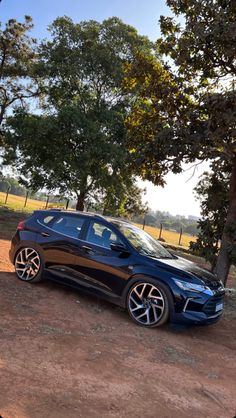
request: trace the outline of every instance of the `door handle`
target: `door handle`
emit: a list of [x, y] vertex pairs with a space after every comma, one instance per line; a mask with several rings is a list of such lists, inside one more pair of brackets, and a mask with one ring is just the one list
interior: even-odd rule
[[81, 248], [87, 252], [93, 251], [92, 250], [92, 248], [87, 246], [83, 245]]
[[51, 235], [49, 233], [45, 232], [41, 232], [41, 235], [45, 237], [49, 237]]

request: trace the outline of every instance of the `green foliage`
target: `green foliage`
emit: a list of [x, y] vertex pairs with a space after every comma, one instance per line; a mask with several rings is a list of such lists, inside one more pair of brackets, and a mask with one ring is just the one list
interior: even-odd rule
[[236, 73], [236, 65], [235, 61], [236, 53], [236, 4], [234, 0], [167, 0], [167, 4], [176, 16], [182, 15], [185, 20], [185, 24], [183, 28], [176, 24], [173, 18], [161, 16], [160, 21], [163, 38], [158, 41], [158, 46], [162, 54], [169, 55], [174, 61], [180, 73], [189, 79], [198, 76], [205, 87], [210, 80], [217, 81], [218, 77], [223, 77]]
[[[227, 161], [231, 174], [230, 203], [222, 237], [222, 249], [218, 259], [217, 274], [226, 281], [230, 263], [228, 248], [232, 248], [232, 236], [227, 232], [228, 224], [236, 221], [236, 123], [236, 93], [235, 89], [236, 61], [236, 1], [212, 0], [166, 0], [176, 17], [181, 15], [185, 23], [183, 27], [170, 18], [161, 17], [160, 21], [162, 34], [162, 38], [157, 41], [157, 52], [163, 56], [163, 61], [168, 57], [169, 61], [161, 68], [155, 57], [147, 58], [139, 57], [133, 66], [130, 66], [127, 77], [130, 82], [126, 83], [129, 89], [137, 92], [137, 98], [127, 120], [127, 125], [129, 136], [129, 147], [134, 166], [141, 177], [163, 186], [165, 176], [169, 170], [175, 173], [182, 171], [182, 164], [198, 160]], [[170, 62], [174, 64], [171, 71], [169, 66]]]
[[20, 185], [18, 181], [14, 178], [9, 176], [5, 176], [0, 179], [0, 192], [7, 192], [8, 188], [11, 194], [21, 196], [25, 196], [26, 192], [25, 188]]
[[108, 19], [101, 23], [90, 21], [77, 24], [67, 17], [55, 19], [51, 27], [51, 40], [41, 45], [40, 52], [41, 60], [36, 70], [44, 77], [44, 87], [47, 95], [42, 106], [43, 114], [38, 115], [20, 111], [15, 112], [14, 116], [8, 119], [7, 148], [6, 163], [16, 156], [15, 164], [23, 176], [28, 179], [28, 184], [33, 190], [45, 186], [49, 189], [59, 189], [61, 193], [76, 194], [78, 201], [77, 209], [83, 209], [86, 198], [102, 193], [109, 188], [116, 187], [117, 178], [122, 183], [131, 176], [129, 165], [129, 156], [125, 146], [126, 135], [125, 126], [125, 118], [131, 99], [130, 95], [123, 92], [124, 64], [133, 60], [137, 51], [151, 51], [151, 43], [144, 37], [138, 35], [135, 29], [123, 23], [117, 18]]
[[144, 179], [152, 180], [157, 184], [163, 184], [165, 174], [171, 169], [175, 174], [181, 171], [183, 162], [192, 162], [197, 159], [202, 160], [206, 159], [225, 158], [232, 162], [235, 152], [236, 93], [234, 87], [234, 77], [236, 73], [235, 51], [236, 39], [236, 7], [235, 2], [192, 0], [181, 1], [171, 0], [166, 2], [176, 15], [182, 14], [186, 20], [183, 28], [176, 24], [172, 18], [161, 17], [160, 21], [162, 33], [162, 38], [157, 41], [158, 52], [172, 59], [175, 66], [172, 72], [166, 64], [163, 68], [154, 56], [150, 57], [138, 56], [136, 61], [127, 71], [128, 82], [125, 83], [131, 91], [135, 90], [138, 94], [127, 123], [130, 151], [137, 169]]
[[176, 118], [178, 112], [183, 114], [190, 105], [190, 99], [181, 92], [173, 75], [161, 65], [157, 57], [152, 55], [146, 56], [138, 54], [133, 65], [129, 65], [126, 70], [126, 77], [124, 81], [124, 85], [126, 89], [135, 95], [132, 108], [126, 122], [128, 133], [128, 144], [133, 164], [133, 168], [144, 180], [148, 180], [160, 185], [164, 185], [164, 176], [170, 169], [177, 173], [181, 171], [181, 164], [186, 147], [179, 140], [176, 136], [176, 127], [179, 123]]
[[103, 211], [104, 215], [108, 215], [128, 218], [132, 218], [138, 215], [144, 215], [147, 210], [147, 205], [142, 202], [142, 196], [143, 190], [137, 186], [133, 177], [124, 179], [126, 180], [122, 184], [119, 180], [114, 188], [114, 184], [113, 186], [107, 188], [103, 201]]
[[187, 227], [182, 227], [183, 231], [184, 232], [190, 235], [196, 236], [198, 232], [197, 225], [196, 223], [190, 223], [192, 224], [185, 226]]
[[200, 256], [206, 257], [204, 258], [211, 263], [213, 270], [216, 263], [216, 258], [219, 251], [219, 243], [222, 236], [227, 214], [227, 210], [229, 203], [229, 172], [226, 165], [218, 162], [211, 166], [212, 170], [213, 171], [204, 173], [195, 189], [197, 197], [201, 202], [201, 218], [198, 222], [198, 229], [199, 229], [197, 241], [190, 244], [190, 249]]
[[25, 16], [25, 20], [22, 24], [14, 19], [10, 19], [6, 24], [4, 28], [2, 28], [0, 23], [0, 130], [8, 110], [15, 105], [25, 107], [27, 99], [34, 97], [38, 94], [38, 90], [34, 73], [34, 64], [36, 57], [36, 41], [26, 33], [33, 28], [32, 20], [29, 16]]
[[[164, 229], [178, 232], [182, 229], [183, 233], [186, 233], [190, 235], [197, 235], [197, 221], [194, 222], [191, 216], [188, 218], [178, 215], [172, 215], [168, 212], [154, 211], [149, 210], [145, 215], [145, 225], [160, 228], [161, 224]], [[144, 220], [144, 216], [137, 215], [133, 216], [133, 220], [138, 223], [142, 224]]]

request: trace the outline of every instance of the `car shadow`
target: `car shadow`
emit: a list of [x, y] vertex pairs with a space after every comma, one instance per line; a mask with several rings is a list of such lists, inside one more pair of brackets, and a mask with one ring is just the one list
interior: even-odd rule
[[[53, 296], [55, 305], [62, 303], [64, 307], [67, 302], [69, 307], [71, 299], [73, 303], [77, 303], [79, 307], [85, 310], [89, 309], [90, 312], [94, 313], [94, 319], [99, 315], [105, 318], [108, 314], [111, 321], [114, 320], [114, 324], [110, 324], [116, 326], [120, 323], [128, 325], [135, 330], [142, 331], [146, 334], [149, 330], [132, 322], [127, 313], [126, 309], [111, 303], [111, 302], [104, 300], [84, 290], [78, 289], [59, 282], [54, 281], [50, 276], [45, 275], [44, 280], [36, 284], [24, 283], [18, 280], [14, 272], [4, 272], [0, 272], [0, 280], [1, 292], [5, 299], [9, 297], [9, 302], [11, 299], [11, 294], [14, 293], [18, 303], [20, 303], [22, 298], [25, 304], [32, 306], [41, 299], [49, 298], [51, 302]], [[204, 328], [201, 326], [184, 325], [180, 324], [168, 323], [156, 329], [160, 333], [169, 333], [173, 334], [180, 333], [184, 334], [194, 330]]]

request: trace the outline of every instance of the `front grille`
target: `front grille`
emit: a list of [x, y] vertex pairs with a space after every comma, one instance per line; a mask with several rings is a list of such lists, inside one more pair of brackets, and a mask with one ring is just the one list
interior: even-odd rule
[[220, 312], [221, 311], [216, 312], [216, 305], [223, 302], [223, 297], [221, 296], [217, 296], [219, 297], [213, 297], [208, 300], [203, 307], [202, 311], [207, 315], [209, 316], [214, 315]]

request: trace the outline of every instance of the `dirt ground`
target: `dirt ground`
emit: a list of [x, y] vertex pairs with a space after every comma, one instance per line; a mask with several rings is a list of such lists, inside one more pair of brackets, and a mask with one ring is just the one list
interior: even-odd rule
[[236, 311], [229, 299], [223, 319], [213, 326], [181, 328], [168, 325], [160, 329], [145, 329], [132, 323], [125, 311], [112, 305], [97, 299], [46, 281], [37, 285], [23, 283], [16, 279], [8, 259], [9, 240], [0, 240], [0, 385], [0, 415], [4, 418], [70, 418], [74, 417], [183, 418], [233, 418], [236, 412]]

